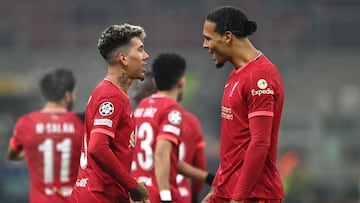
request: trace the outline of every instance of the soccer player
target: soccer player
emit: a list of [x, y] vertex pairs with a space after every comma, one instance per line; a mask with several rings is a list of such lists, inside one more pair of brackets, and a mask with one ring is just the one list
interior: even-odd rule
[[27, 166], [29, 171], [30, 181], [30, 203], [39, 202], [45, 202], [60, 203], [67, 202], [76, 179], [80, 155], [81, 137], [83, 126], [83, 122], [79, 116], [74, 112], [70, 111], [75, 97], [75, 87], [76, 83], [75, 78], [72, 72], [63, 68], [59, 68], [51, 71], [44, 75], [40, 81], [40, 86], [41, 92], [46, 101], [44, 107], [41, 111], [35, 111], [20, 117], [16, 123], [13, 135], [10, 139], [8, 153], [8, 158], [12, 160], [21, 160], [26, 157]]
[[[177, 98], [182, 94], [185, 83], [184, 75], [186, 67], [185, 60], [179, 56], [174, 54], [169, 55], [165, 54], [161, 54], [153, 61], [152, 70], [158, 91], [150, 97], [143, 99], [138, 105], [134, 113], [137, 128], [136, 143], [134, 158], [133, 175], [140, 181], [144, 181], [149, 189], [150, 197], [150, 202], [181, 202], [180, 195], [178, 190], [176, 181], [179, 146], [182, 127], [183, 113], [182, 107], [177, 102]], [[167, 66], [168, 61], [175, 62], [173, 66]]]
[[[184, 75], [186, 67], [185, 59], [176, 54], [160, 54], [154, 61], [152, 67], [154, 78], [158, 92], [140, 101], [134, 113], [136, 121], [137, 132], [133, 170], [133, 174], [140, 181], [144, 181], [148, 187], [150, 194], [150, 202], [182, 202], [178, 189], [176, 181], [179, 152], [180, 137], [182, 133], [183, 123], [183, 108], [177, 103], [177, 99], [182, 95], [185, 83]], [[167, 65], [172, 62], [171, 66]]]
[[102, 32], [98, 42], [98, 48], [102, 56], [108, 64], [107, 73], [103, 81], [101, 81], [93, 91], [90, 97], [86, 108], [83, 141], [81, 152], [80, 166], [77, 180], [72, 193], [72, 201], [74, 202], [129, 203], [131, 198], [134, 201], [147, 202], [148, 192], [144, 183], [138, 183], [130, 174], [135, 138], [135, 122], [127, 92], [134, 79], [144, 79], [145, 68], [146, 62], [149, 56], [145, 51], [143, 41], [146, 33], [142, 27], [128, 24], [120, 25], [113, 25], [107, 28]]
[[[204, 170], [207, 168], [206, 163], [205, 150], [204, 152], [205, 143], [200, 123], [196, 116], [190, 112], [184, 110], [183, 118], [183, 132], [181, 136], [181, 141], [179, 147], [179, 160], [183, 160], [188, 163], [197, 168]], [[182, 174], [178, 174], [177, 179], [178, 189], [183, 203], [189, 203], [198, 201], [198, 197], [204, 184], [204, 180], [192, 180], [191, 185], [188, 177], [183, 176]], [[143, 99], [151, 95], [157, 91], [156, 87], [152, 81], [153, 77], [152, 73], [147, 73], [144, 81], [136, 83], [132, 86], [134, 90], [132, 97], [137, 104]], [[177, 61], [172, 61], [168, 60], [167, 66], [170, 67]], [[207, 176], [213, 176], [211, 173]], [[177, 101], [181, 100], [180, 96]], [[168, 55], [171, 57], [173, 55]]]
[[223, 202], [264, 203], [280, 203], [284, 195], [282, 184], [279, 173], [276, 167], [278, 135], [284, 99], [283, 83], [277, 68], [263, 53], [255, 48], [248, 38], [257, 29], [257, 24], [249, 20], [245, 14], [237, 8], [228, 6], [219, 8], [211, 12], [207, 17], [203, 26], [203, 47], [208, 50], [218, 68], [222, 67], [226, 62], [230, 62], [234, 67], [225, 84], [221, 107], [221, 141], [220, 164], [214, 180], [213, 186], [208, 195], [204, 198], [203, 202], [219, 203]]

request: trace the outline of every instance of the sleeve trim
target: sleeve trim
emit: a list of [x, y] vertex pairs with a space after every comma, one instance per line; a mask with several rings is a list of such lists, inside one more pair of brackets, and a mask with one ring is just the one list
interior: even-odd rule
[[257, 112], [253, 112], [248, 114], [248, 118], [250, 118], [258, 116], [267, 116], [274, 117], [274, 112], [268, 111], [255, 111]]
[[196, 146], [196, 148], [204, 148], [205, 147], [205, 143], [206, 142], [203, 141], [199, 142]]
[[22, 147], [16, 144], [15, 138], [13, 137], [11, 137], [9, 143], [10, 148], [13, 150], [17, 151], [21, 151], [22, 149]]
[[115, 134], [114, 133], [110, 131], [105, 129], [96, 128], [92, 130], [90, 134], [97, 133], [102, 133], [113, 138], [115, 137]]

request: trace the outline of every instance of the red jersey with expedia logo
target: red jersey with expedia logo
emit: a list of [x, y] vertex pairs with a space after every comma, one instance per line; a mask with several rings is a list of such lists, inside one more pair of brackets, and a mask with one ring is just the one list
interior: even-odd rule
[[[205, 143], [202, 131], [201, 125], [198, 119], [193, 113], [184, 110], [183, 119], [183, 131], [181, 138], [181, 143], [179, 149], [179, 159], [183, 160], [191, 165], [201, 169], [206, 170], [206, 158], [204, 149], [205, 147]], [[177, 181], [180, 194], [183, 203], [191, 203], [192, 197], [192, 193], [199, 195], [204, 184], [204, 182], [200, 181], [192, 181], [191, 187], [189, 179], [178, 173], [177, 177]]]
[[30, 113], [21, 117], [16, 124], [13, 135], [10, 140], [10, 147], [15, 150], [22, 150], [25, 152], [26, 160], [30, 178], [30, 203], [39, 202], [43, 202], [62, 203], [67, 202], [76, 179], [80, 155], [81, 137], [83, 126], [82, 120], [73, 112], [67, 112], [67, 110], [62, 108], [46, 108], [44, 110]]
[[[255, 60], [251, 61], [243, 67], [237, 70], [235, 69], [231, 72], [224, 88], [221, 110], [221, 149], [220, 164], [213, 184], [216, 188], [214, 195], [224, 198], [230, 198], [234, 195], [244, 199], [254, 197], [268, 199], [280, 199], [284, 197], [284, 193], [280, 176], [276, 167], [278, 136], [284, 98], [284, 91], [281, 77], [276, 67], [263, 55], [259, 55]], [[246, 155], [249, 144], [252, 140], [249, 128], [249, 119], [258, 116], [268, 116], [273, 118], [270, 140], [270, 145], [263, 168], [257, 167], [247, 170], [256, 172], [255, 171], [259, 170], [259, 176], [257, 180], [250, 180], [255, 182], [254, 188], [249, 189], [250, 192], [242, 194], [234, 194], [236, 187], [247, 188], [247, 182], [238, 182], [244, 167], [244, 157], [253, 158], [251, 153]]]
[[93, 91], [89, 99], [86, 109], [83, 142], [81, 152], [80, 166], [78, 174], [78, 178], [73, 191], [73, 196], [77, 194], [84, 194], [84, 190], [89, 195], [96, 193], [98, 198], [104, 198], [102, 199], [98, 199], [99, 202], [109, 202], [109, 198], [114, 200], [110, 202], [117, 202], [121, 199], [129, 200], [128, 192], [114, 179], [102, 169], [102, 166], [97, 164], [88, 153], [88, 146], [91, 136], [96, 136], [95, 132], [99, 132], [107, 135], [111, 137], [110, 144], [110, 148], [118, 160], [120, 161], [130, 174], [131, 170], [131, 165], [133, 154], [133, 147], [129, 145], [131, 136], [134, 136], [135, 122], [133, 116], [129, 98], [126, 94], [108, 80], [103, 80]]
[[170, 187], [173, 203], [182, 202], [178, 190], [176, 180], [178, 156], [178, 149], [180, 141], [180, 137], [182, 132], [182, 119], [183, 111], [181, 106], [176, 101], [165, 95], [159, 94], [154, 94], [142, 100], [138, 105], [134, 113], [136, 124], [137, 133], [136, 134], [136, 143], [134, 151], [134, 161], [132, 169], [132, 174], [139, 181], [145, 182], [149, 191], [149, 198], [151, 202], [160, 202], [160, 197], [155, 176], [154, 166], [155, 168], [154, 157], [156, 143], [160, 139], [165, 139], [173, 143], [173, 147], [171, 152], [170, 181]]

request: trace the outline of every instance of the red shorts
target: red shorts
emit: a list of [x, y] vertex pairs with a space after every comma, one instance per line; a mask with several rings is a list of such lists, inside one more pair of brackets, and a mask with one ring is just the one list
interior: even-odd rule
[[[281, 199], [266, 199], [250, 198], [252, 199], [247, 199], [243, 202], [246, 203], [281, 203]], [[230, 201], [230, 199], [217, 197], [213, 195], [212, 195], [209, 200], [209, 203], [229, 203]]]

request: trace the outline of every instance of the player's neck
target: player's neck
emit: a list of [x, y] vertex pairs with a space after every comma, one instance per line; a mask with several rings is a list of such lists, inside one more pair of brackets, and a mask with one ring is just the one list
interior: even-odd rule
[[44, 109], [60, 110], [66, 110], [67, 108], [65, 107], [67, 107], [65, 103], [66, 102], [55, 102], [47, 101], [45, 104]]
[[[260, 51], [256, 49], [248, 39], [247, 39], [243, 42], [242, 42], [241, 46], [242, 47], [237, 49], [238, 51], [234, 51], [233, 53], [235, 53], [233, 57], [232, 58], [232, 62], [234, 66], [237, 70], [238, 69], [245, 66], [247, 64], [252, 61], [257, 57], [260, 52]], [[239, 50], [240, 49], [240, 52]]]
[[128, 93], [127, 92], [129, 88], [132, 83], [132, 80], [128, 78], [124, 70], [123, 72], [122, 69], [109, 68], [108, 71], [108, 72], [105, 78], [106, 79], [108, 80], [121, 90], [126, 93]]
[[173, 90], [162, 91], [158, 91], [157, 94], [165, 95], [166, 96], [174, 100], [175, 101], [177, 101], [178, 94], [177, 90], [173, 89]]

